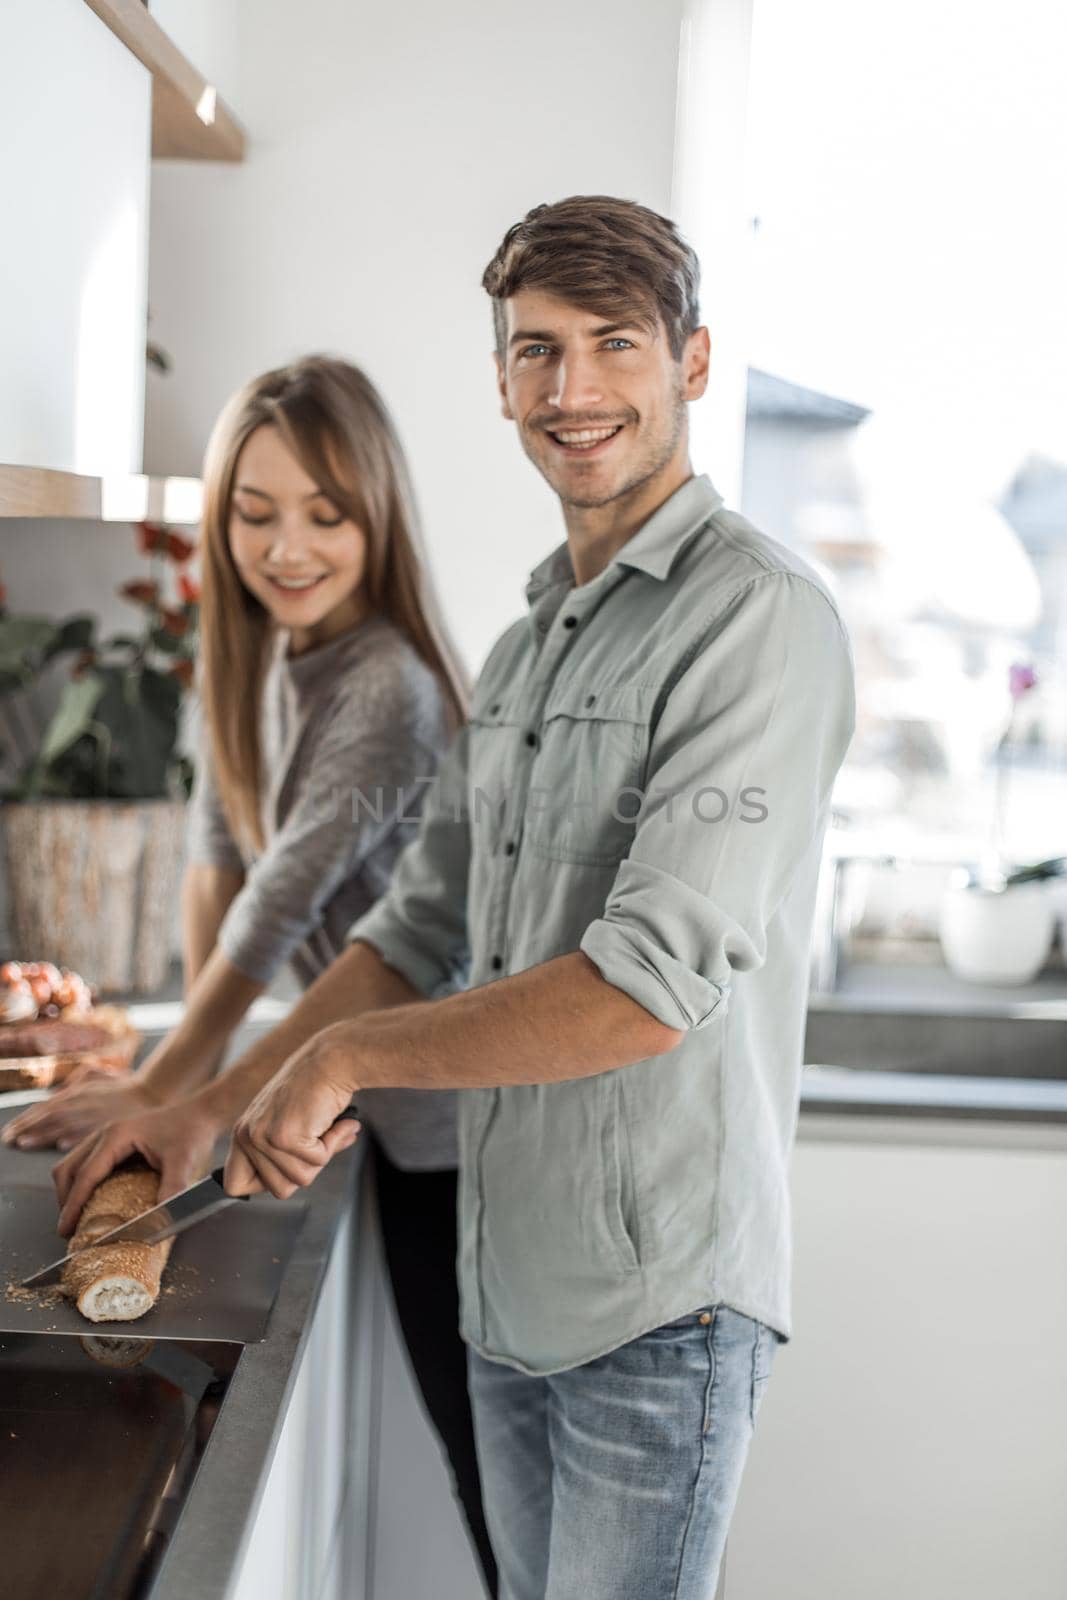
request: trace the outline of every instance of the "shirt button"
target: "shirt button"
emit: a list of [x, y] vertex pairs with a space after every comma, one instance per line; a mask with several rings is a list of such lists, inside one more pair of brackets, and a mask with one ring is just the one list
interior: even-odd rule
[[509, 856], [514, 854], [516, 846], [514, 841], [508, 841], [505, 846], [505, 854]]
[[536, 625], [539, 632], [544, 633], [548, 630], [548, 623], [543, 619], [539, 619]]
[[588, 708], [593, 705], [596, 699], [596, 694], [590, 694], [586, 697], [585, 704]]
[[574, 628], [577, 624], [577, 618], [573, 615], [565, 618], [563, 625], [566, 628]]
[[710, 1324], [712, 1320], [712, 1316], [710, 1312], [705, 1312], [700, 1315], [699, 1320], [699, 1324], [706, 1326]]
[[491, 963], [492, 969], [498, 971], [502, 969], [503, 963], [502, 957], [499, 955], [494, 955]]
[[495, 703], [489, 707], [489, 715], [496, 715], [500, 710], [500, 703]]
[[536, 734], [532, 732], [528, 732], [526, 736], [525, 743], [529, 746], [534, 748], [537, 744], [537, 738]]

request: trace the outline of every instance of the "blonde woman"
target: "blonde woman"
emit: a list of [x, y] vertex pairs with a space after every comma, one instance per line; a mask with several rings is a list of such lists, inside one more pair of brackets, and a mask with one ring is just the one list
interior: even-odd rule
[[[58, 1092], [8, 1124], [4, 1138], [24, 1148], [76, 1145], [107, 1125], [185, 1125], [182, 1102], [213, 1077], [233, 1032], [254, 1000], [287, 963], [304, 985], [311, 985], [343, 949], [347, 930], [386, 889], [397, 856], [416, 831], [421, 799], [450, 737], [466, 721], [467, 683], [441, 629], [422, 562], [407, 471], [392, 423], [376, 390], [358, 369], [340, 360], [312, 357], [254, 379], [224, 409], [207, 450], [202, 548], [201, 674], [204, 735], [192, 805], [182, 901], [186, 1004], [183, 1020], [128, 1081], [89, 1083]], [[465, 1515], [491, 1594], [497, 1579], [482, 1513], [458, 1316], [455, 1270], [456, 1136], [454, 1094], [387, 1090], [360, 1095], [360, 1116], [372, 1134], [383, 1239], [399, 1317], [420, 1389], [448, 1452]], [[177, 1176], [161, 1157], [162, 1192], [172, 1191]]]

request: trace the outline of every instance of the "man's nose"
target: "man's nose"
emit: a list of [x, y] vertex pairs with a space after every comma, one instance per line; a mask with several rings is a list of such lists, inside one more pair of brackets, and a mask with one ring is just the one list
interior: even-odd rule
[[603, 402], [603, 391], [593, 359], [578, 353], [574, 353], [563, 357], [555, 367], [549, 401], [557, 409], [565, 413], [580, 412]]

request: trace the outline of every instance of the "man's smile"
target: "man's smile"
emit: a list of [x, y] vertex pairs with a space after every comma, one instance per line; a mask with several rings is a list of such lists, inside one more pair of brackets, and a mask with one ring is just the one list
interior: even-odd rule
[[566, 455], [589, 455], [603, 453], [613, 440], [622, 430], [625, 424], [575, 429], [544, 430], [547, 436], [560, 452]]

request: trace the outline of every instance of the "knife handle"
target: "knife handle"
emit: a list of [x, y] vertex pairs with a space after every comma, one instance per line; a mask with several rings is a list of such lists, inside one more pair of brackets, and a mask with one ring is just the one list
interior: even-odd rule
[[[344, 1108], [334, 1120], [331, 1126], [335, 1126], [343, 1120], [358, 1120], [358, 1108], [354, 1101]], [[211, 1177], [223, 1188], [224, 1165], [212, 1170]], [[247, 1195], [228, 1196], [232, 1199], [249, 1200], [251, 1196]]]
[[[224, 1190], [223, 1178], [224, 1178], [225, 1165], [221, 1165], [213, 1170], [210, 1175], [220, 1188]], [[227, 1194], [226, 1198], [232, 1200], [247, 1200], [251, 1197], [246, 1194], [237, 1196]]]

